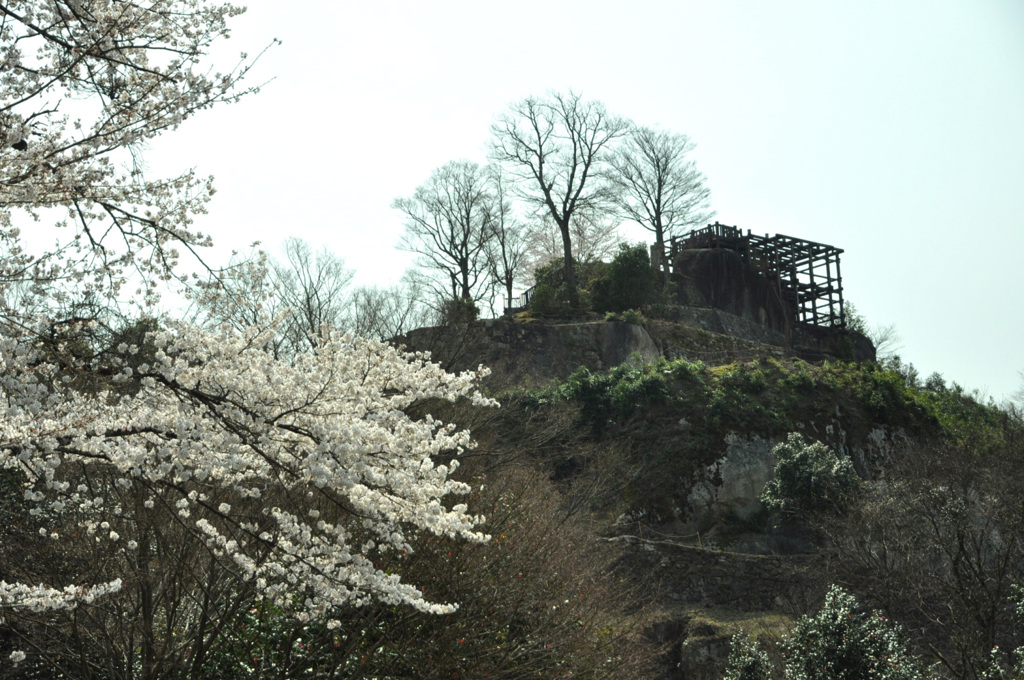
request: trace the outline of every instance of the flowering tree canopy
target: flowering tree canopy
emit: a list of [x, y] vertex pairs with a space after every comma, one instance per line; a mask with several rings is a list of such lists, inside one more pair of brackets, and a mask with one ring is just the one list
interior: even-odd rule
[[[239, 87], [252, 62], [244, 55], [233, 70], [221, 74], [202, 62], [214, 40], [228, 36], [227, 20], [243, 11], [241, 7], [198, 0], [0, 0], [0, 193], [0, 282], [72, 281], [89, 289], [116, 289], [125, 281], [121, 274], [129, 267], [145, 275], [153, 294], [160, 279], [168, 276], [178, 257], [177, 248], [193, 249], [210, 243], [207, 237], [191, 228], [192, 215], [202, 211], [213, 190], [209, 180], [188, 171], [175, 178], [147, 179], [137, 156], [142, 144], [165, 131], [173, 129], [197, 111], [221, 102], [230, 102], [253, 90]], [[13, 211], [57, 223], [58, 246], [43, 254], [23, 250]]]
[[[435, 456], [471, 446], [469, 434], [427, 417], [414, 421], [405, 410], [419, 400], [468, 398], [487, 404], [474, 389], [475, 374], [450, 375], [419, 355], [404, 354], [384, 343], [343, 337], [329, 338], [316, 353], [296, 356], [289, 364], [275, 359], [264, 349], [270, 334], [205, 331], [182, 325], [150, 335], [152, 358], [139, 363], [139, 346], [120, 345], [108, 388], [91, 393], [67, 386], [71, 377], [23, 344], [7, 338], [0, 348], [0, 369], [6, 414], [0, 429], [0, 464], [22, 470], [27, 478], [25, 494], [42, 534], [108, 544], [110, 574], [122, 573], [118, 562], [134, 560], [150, 527], [177, 523], [199, 547], [204, 546], [228, 572], [255, 584], [260, 595], [287, 609], [299, 602], [300, 618], [321, 615], [340, 605], [358, 604], [372, 598], [438, 613], [454, 607], [427, 603], [419, 589], [373, 567], [373, 555], [390, 550], [412, 551], [406, 527], [475, 540], [487, 539], [472, 529], [481, 519], [467, 514], [465, 505], [444, 506], [443, 497], [469, 490], [448, 477], [456, 464], [434, 464]], [[59, 603], [66, 600], [48, 591], [25, 594]]]
[[[238, 7], [191, 0], [128, 2], [121, 0], [3, 0], [0, 4], [0, 218], [0, 305], [7, 320], [2, 330], [5, 357], [12, 352], [19, 360], [4, 359], [7, 384], [35, 385], [37, 406], [26, 406], [27, 393], [4, 389], [10, 415], [22, 408], [49, 409], [68, 395], [46, 389], [38, 379], [42, 366], [33, 364], [32, 333], [40, 324], [32, 317], [52, 309], [64, 293], [117, 295], [129, 268], [142, 274], [147, 294], [154, 295], [157, 281], [170, 276], [181, 246], [190, 249], [208, 244], [208, 238], [190, 228], [192, 214], [201, 211], [213, 188], [190, 171], [171, 179], [146, 179], [137, 155], [142, 144], [214, 103], [232, 101], [249, 91], [239, 85], [252, 63], [244, 55], [232, 71], [220, 74], [201, 63], [214, 40], [228, 35], [227, 19], [244, 11]], [[116, 579], [105, 586], [54, 588], [0, 583], [0, 602], [44, 609], [71, 606], [80, 599], [89, 600], [117, 586]], [[20, 226], [45, 221], [56, 227], [48, 251], [32, 253], [23, 243]], [[22, 448], [22, 464], [31, 466], [33, 452]], [[2, 439], [17, 431], [8, 419]]]
[[[209, 181], [188, 172], [170, 179], [147, 177], [137, 156], [145, 142], [177, 126], [197, 111], [253, 92], [240, 84], [254, 61], [245, 56], [224, 74], [205, 62], [207, 52], [242, 8], [200, 0], [0, 0], [0, 401], [0, 484], [5, 490], [0, 607], [7, 618], [18, 617], [18, 634], [39, 663], [106, 677], [158, 677], [180, 673], [184, 663], [201, 675], [204, 654], [222, 641], [244, 610], [258, 600], [300, 619], [330, 621], [337, 608], [375, 600], [435, 612], [452, 611], [454, 604], [436, 603], [381, 564], [381, 553], [410, 553], [420, 532], [483, 541], [478, 518], [448, 499], [469, 489], [450, 478], [458, 453], [472, 445], [468, 432], [419, 413], [424, 400], [483, 400], [474, 386], [481, 373], [450, 375], [418, 354], [406, 354], [386, 344], [327, 333], [311, 352], [282, 357], [270, 349], [280, 323], [213, 331], [151, 318], [123, 328], [100, 329], [93, 314], [67, 313], [66, 294], [100, 300], [99, 310], [134, 276], [145, 282], [139, 300], [155, 299], [161, 282], [173, 277], [180, 249], [193, 252], [210, 240], [190, 226], [213, 192]], [[29, 224], [53, 225], [51, 248], [30, 253], [18, 228]], [[20, 663], [27, 655], [18, 649], [9, 658]]]

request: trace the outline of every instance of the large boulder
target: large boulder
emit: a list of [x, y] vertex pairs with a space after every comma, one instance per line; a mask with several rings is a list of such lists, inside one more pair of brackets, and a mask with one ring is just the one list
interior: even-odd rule
[[745, 260], [739, 252], [726, 249], [690, 249], [680, 251], [674, 258], [672, 280], [676, 283], [678, 294], [678, 304], [690, 307], [709, 307], [724, 311], [789, 336], [794, 312], [780, 296], [777, 288]]

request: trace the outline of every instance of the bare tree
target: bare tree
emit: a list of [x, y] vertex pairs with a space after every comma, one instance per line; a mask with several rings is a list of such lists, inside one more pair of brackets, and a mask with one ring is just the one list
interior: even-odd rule
[[1024, 641], [1024, 633], [1017, 627], [1010, 595], [1024, 577], [1024, 483], [1019, 472], [1024, 456], [1017, 426], [1008, 420], [995, 427], [979, 421], [968, 425], [962, 444], [913, 449], [893, 459], [884, 484], [874, 484], [849, 513], [824, 527], [829, 539], [830, 562], [836, 569], [836, 576], [863, 592], [871, 592], [872, 598], [902, 622], [952, 678], [984, 678], [993, 661], [993, 647], [1013, 649]]
[[418, 187], [411, 198], [396, 198], [392, 206], [406, 215], [406, 230], [399, 248], [421, 255], [420, 263], [423, 268], [438, 273], [443, 279], [442, 285], [450, 287], [450, 299], [475, 300], [486, 276], [487, 265], [484, 249], [492, 221], [492, 199], [487, 186], [487, 175], [478, 164], [468, 161], [452, 161], [434, 171], [426, 183]]
[[187, 316], [191, 321], [209, 327], [216, 327], [226, 323], [238, 329], [249, 327], [268, 328], [275, 323], [283, 324], [273, 343], [275, 357], [299, 352], [318, 346], [322, 330], [329, 328], [347, 330], [350, 324], [346, 291], [355, 273], [346, 268], [343, 260], [324, 248], [314, 253], [309, 243], [293, 237], [283, 243], [284, 261], [276, 261], [261, 249], [242, 257], [237, 254], [228, 266], [205, 281], [198, 282], [191, 291], [192, 307]]
[[617, 204], [623, 217], [635, 221], [655, 234], [656, 252], [663, 253], [666, 238], [708, 221], [715, 213], [709, 207], [709, 190], [705, 184], [705, 177], [686, 156], [695, 146], [686, 135], [644, 127], [633, 126], [611, 159], [612, 171], [609, 178], [620, 187]]
[[896, 328], [895, 324], [882, 325], [880, 324], [871, 328], [866, 334], [875, 347], [876, 353], [876, 358], [879, 360], [889, 359], [897, 355], [902, 348], [902, 339]]
[[419, 284], [414, 278], [407, 276], [397, 285], [384, 288], [373, 286], [357, 288], [352, 294], [350, 303], [349, 326], [352, 332], [361, 337], [385, 340], [389, 340], [416, 328], [435, 325], [438, 313], [424, 302], [424, 292]]
[[852, 302], [846, 301], [844, 307], [844, 316], [845, 328], [849, 331], [860, 333], [868, 338], [875, 347], [877, 361], [899, 359], [898, 353], [902, 346], [902, 339], [894, 324], [869, 326], [867, 320], [856, 305]]
[[497, 161], [507, 166], [519, 182], [520, 195], [539, 212], [550, 216], [561, 233], [565, 268], [565, 278], [571, 302], [577, 299], [577, 286], [572, 245], [572, 221], [580, 211], [595, 215], [610, 211], [614, 202], [616, 186], [602, 177], [611, 144], [629, 128], [626, 120], [608, 113], [602, 103], [585, 101], [571, 90], [568, 94], [552, 93], [544, 98], [529, 97], [511, 105], [509, 110], [492, 127], [491, 155]]
[[507, 181], [500, 167], [495, 166], [490, 169], [490, 180], [493, 194], [492, 219], [486, 245], [486, 250], [489, 275], [494, 286], [504, 288], [506, 300], [511, 301], [515, 280], [522, 280], [522, 274], [527, 262], [527, 249], [528, 243], [526, 226], [514, 213], [512, 204], [509, 198]]
[[292, 311], [285, 323], [284, 335], [293, 351], [300, 351], [317, 346], [324, 328], [345, 328], [346, 300], [345, 292], [354, 277], [354, 272], [345, 267], [344, 260], [333, 254], [325, 247], [315, 253], [307, 242], [294, 237], [284, 241], [284, 262], [275, 262], [273, 268], [281, 304]]

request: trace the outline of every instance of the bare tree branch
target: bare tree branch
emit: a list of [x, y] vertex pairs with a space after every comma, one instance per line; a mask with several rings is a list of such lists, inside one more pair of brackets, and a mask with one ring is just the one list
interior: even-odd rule
[[686, 156], [695, 146], [686, 135], [634, 126], [611, 158], [612, 170], [608, 176], [620, 189], [616, 202], [622, 216], [638, 223], [655, 234], [655, 242], [659, 252], [663, 252], [666, 238], [706, 222], [715, 214], [709, 207], [709, 191], [705, 184], [705, 177]]
[[603, 177], [612, 144], [626, 133], [629, 125], [625, 119], [610, 114], [601, 103], [584, 101], [581, 96], [571, 91], [567, 94], [553, 93], [544, 98], [529, 97], [516, 103], [492, 127], [491, 155], [517, 179], [519, 195], [539, 213], [549, 216], [558, 228], [562, 238], [566, 283], [574, 300], [577, 288], [571, 230], [574, 216], [581, 212], [598, 215], [612, 211], [617, 187]]
[[417, 188], [411, 198], [396, 198], [392, 205], [406, 216], [406, 230], [399, 248], [419, 254], [421, 267], [438, 273], [450, 287], [451, 299], [477, 300], [487, 271], [485, 246], [492, 230], [493, 214], [493, 199], [488, 186], [488, 177], [478, 164], [468, 161], [452, 161], [435, 170], [424, 184]]

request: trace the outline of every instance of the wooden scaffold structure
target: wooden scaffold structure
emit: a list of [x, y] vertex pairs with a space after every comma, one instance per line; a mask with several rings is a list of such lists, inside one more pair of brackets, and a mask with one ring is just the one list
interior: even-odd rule
[[777, 290], [780, 297], [794, 311], [794, 323], [823, 328], [845, 328], [845, 320], [840, 263], [841, 249], [828, 245], [779, 234], [761, 236], [752, 234], [749, 229], [745, 235], [739, 228], [716, 223], [670, 240], [668, 251], [669, 262], [673, 262], [676, 254], [683, 249], [710, 248], [721, 248], [736, 251]]

